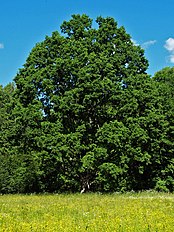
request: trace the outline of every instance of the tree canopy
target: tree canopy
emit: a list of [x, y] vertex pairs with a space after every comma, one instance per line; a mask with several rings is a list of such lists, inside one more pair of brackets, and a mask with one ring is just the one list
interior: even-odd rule
[[[99, 17], [95, 20], [97, 26], [93, 27], [93, 21], [86, 15], [72, 15], [71, 20], [62, 22], [61, 33], [57, 31], [46, 37], [44, 41], [37, 43], [29, 55], [24, 66], [14, 78], [15, 86], [13, 97], [10, 101], [10, 111], [9, 120], [11, 127], [11, 133], [6, 128], [6, 140], [7, 144], [6, 161], [4, 161], [0, 178], [0, 192], [37, 192], [44, 191], [53, 192], [89, 190], [94, 191], [119, 191], [151, 189], [174, 191], [174, 180], [172, 176], [173, 168], [173, 116], [172, 112], [173, 102], [173, 77], [173, 69], [167, 68], [158, 73], [152, 78], [146, 73], [148, 62], [144, 55], [144, 50], [132, 42], [131, 37], [123, 27], [118, 27], [117, 22], [111, 17]], [[3, 142], [0, 155], [3, 160], [5, 143]], [[2, 122], [7, 111], [2, 107], [3, 113]], [[4, 185], [3, 180], [6, 175], [9, 179]], [[13, 165], [9, 167], [10, 159]], [[4, 102], [0, 99], [0, 105]]]

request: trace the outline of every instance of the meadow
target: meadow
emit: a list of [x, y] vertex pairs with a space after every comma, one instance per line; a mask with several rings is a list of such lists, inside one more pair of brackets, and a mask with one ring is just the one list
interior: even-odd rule
[[146, 192], [142, 193], [131, 193], [121, 194], [117, 193], [113, 194], [55, 194], [51, 195], [47, 194], [43, 195], [0, 195], [0, 232], [26, 232], [32, 231], [43, 232], [53, 232], [57, 231], [66, 232], [81, 231], [100, 232], [109, 232], [120, 231], [118, 232], [153, 231], [170, 232], [174, 231], [174, 195], [167, 193]]

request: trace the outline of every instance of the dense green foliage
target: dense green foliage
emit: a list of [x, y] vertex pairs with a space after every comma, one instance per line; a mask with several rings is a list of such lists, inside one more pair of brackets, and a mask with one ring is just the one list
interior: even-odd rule
[[73, 15], [70, 21], [64, 21], [61, 27], [62, 34], [55, 32], [33, 48], [23, 67], [14, 78], [15, 86], [11, 84], [0, 89], [0, 128], [0, 144], [0, 192], [55, 192], [88, 190], [105, 192], [149, 189], [174, 191], [174, 155], [173, 126], [174, 118], [173, 113], [174, 107], [173, 88], [174, 68], [167, 68], [159, 72], [152, 78], [146, 73], [148, 63], [140, 46], [135, 45], [123, 27], [119, 28], [113, 18], [106, 18], [98, 17], [96, 21], [98, 28], [93, 28], [91, 19], [85, 15]]

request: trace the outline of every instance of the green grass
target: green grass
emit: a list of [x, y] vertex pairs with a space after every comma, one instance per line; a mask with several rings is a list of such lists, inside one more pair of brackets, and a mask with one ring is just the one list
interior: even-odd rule
[[126, 231], [124, 232], [135, 231], [153, 231], [170, 232], [174, 231], [174, 194], [154, 193], [143, 193], [112, 194], [110, 195], [92, 194], [46, 195], [4, 195], [0, 196], [0, 231], [7, 232], [43, 231], [43, 232], [52, 231], [56, 232], [58, 231], [65, 232], [78, 231], [103, 232]]

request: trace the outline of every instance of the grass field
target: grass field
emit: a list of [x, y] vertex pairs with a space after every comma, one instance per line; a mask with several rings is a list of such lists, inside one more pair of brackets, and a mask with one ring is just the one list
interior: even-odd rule
[[133, 193], [129, 193], [125, 194], [114, 194], [108, 195], [94, 194], [46, 195], [4, 195], [0, 196], [0, 231], [7, 232], [43, 231], [43, 232], [64, 231], [69, 232], [78, 231], [103, 232], [126, 231], [124, 232], [135, 231], [153, 231], [170, 232], [174, 231], [174, 195], [161, 193], [141, 193], [137, 194]]

